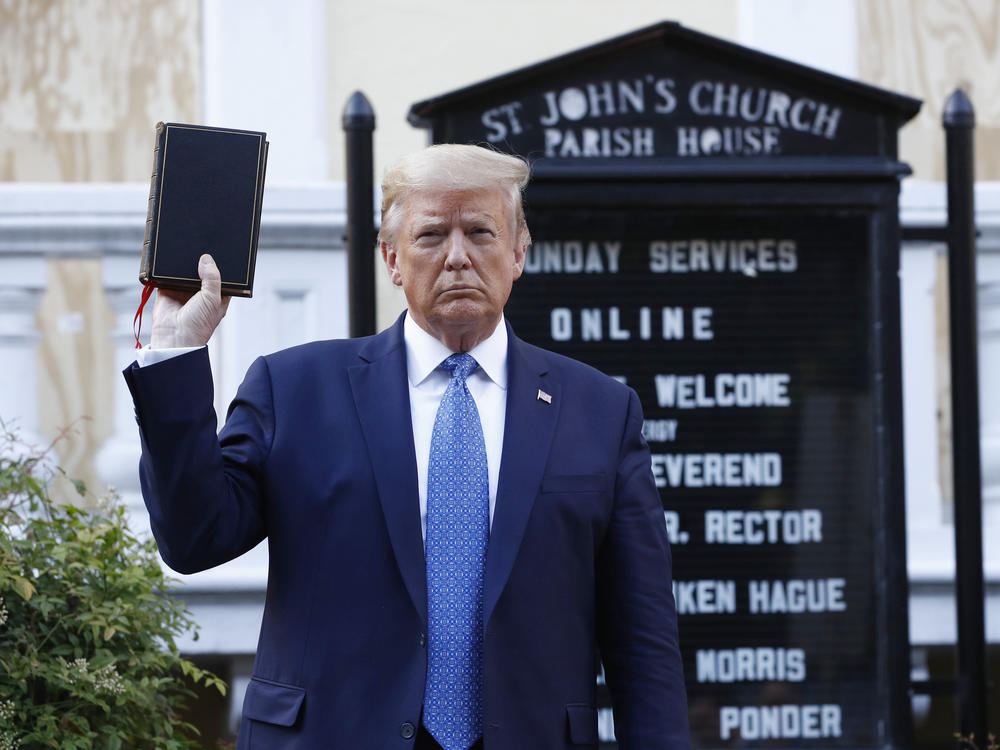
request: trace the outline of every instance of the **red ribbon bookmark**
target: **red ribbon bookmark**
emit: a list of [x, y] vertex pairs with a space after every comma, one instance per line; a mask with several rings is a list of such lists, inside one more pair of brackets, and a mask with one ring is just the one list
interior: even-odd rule
[[150, 281], [145, 284], [143, 290], [139, 306], [133, 320], [133, 330], [136, 342], [135, 347], [137, 349], [143, 348], [139, 337], [140, 335], [143, 309], [151, 296], [156, 286], [154, 282]]

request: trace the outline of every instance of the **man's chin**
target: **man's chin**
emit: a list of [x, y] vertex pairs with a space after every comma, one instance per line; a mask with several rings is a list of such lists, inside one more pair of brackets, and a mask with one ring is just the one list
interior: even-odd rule
[[452, 301], [445, 305], [441, 306], [434, 318], [437, 325], [455, 330], [469, 330], [494, 326], [499, 319], [499, 313], [480, 300], [474, 300], [467, 298], [460, 298]]
[[489, 306], [484, 296], [471, 290], [462, 290], [443, 294], [439, 297], [437, 307], [442, 316], [456, 316], [481, 317], [489, 314]]

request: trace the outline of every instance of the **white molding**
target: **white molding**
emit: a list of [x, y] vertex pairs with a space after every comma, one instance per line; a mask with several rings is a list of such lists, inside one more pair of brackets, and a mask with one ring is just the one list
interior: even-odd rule
[[[149, 187], [141, 183], [0, 183], [0, 256], [13, 255], [56, 257], [87, 257], [117, 255], [134, 255], [137, 272], [144, 234]], [[265, 187], [258, 251], [306, 248], [344, 250], [344, 227], [346, 223], [346, 191], [343, 183], [316, 182]]]

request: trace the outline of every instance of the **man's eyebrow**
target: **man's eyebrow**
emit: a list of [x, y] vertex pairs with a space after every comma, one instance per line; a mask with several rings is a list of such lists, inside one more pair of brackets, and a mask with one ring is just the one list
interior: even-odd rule
[[461, 215], [462, 220], [471, 223], [478, 223], [487, 222], [499, 226], [502, 222], [498, 221], [493, 215], [487, 212], [471, 211], [465, 212]]
[[433, 215], [422, 215], [414, 218], [412, 224], [414, 229], [419, 228], [424, 228], [440, 226], [446, 223], [446, 219], [444, 217]]

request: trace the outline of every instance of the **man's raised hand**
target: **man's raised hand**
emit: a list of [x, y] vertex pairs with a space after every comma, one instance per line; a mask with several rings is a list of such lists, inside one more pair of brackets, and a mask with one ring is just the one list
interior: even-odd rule
[[226, 313], [231, 298], [221, 296], [221, 275], [211, 255], [205, 254], [199, 258], [198, 272], [201, 282], [200, 291], [193, 293], [158, 288], [154, 305], [150, 347], [154, 349], [202, 346], [206, 344]]

